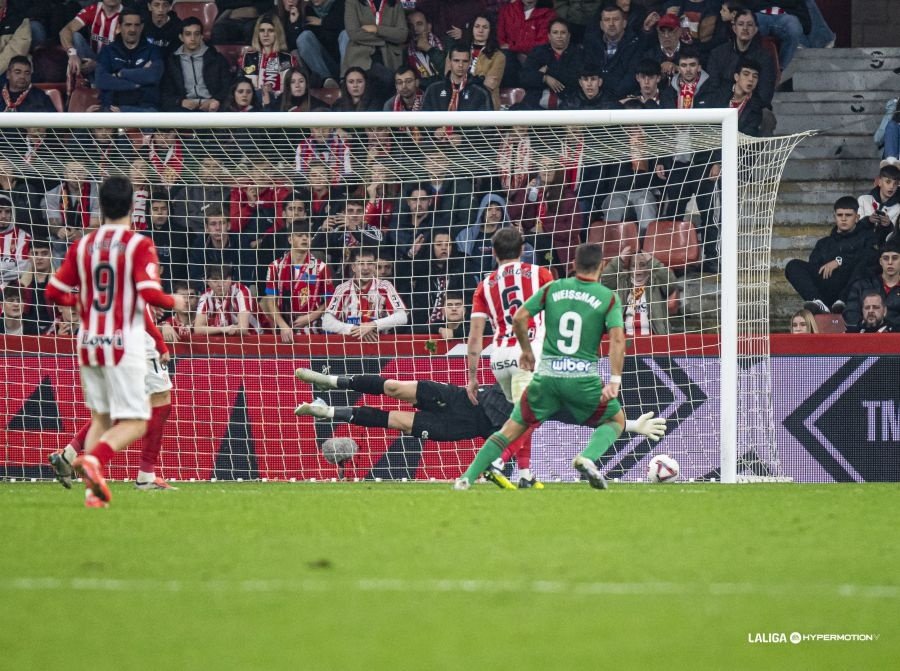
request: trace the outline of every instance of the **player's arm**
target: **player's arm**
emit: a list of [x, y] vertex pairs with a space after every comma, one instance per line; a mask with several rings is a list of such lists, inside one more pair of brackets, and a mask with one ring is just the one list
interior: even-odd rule
[[610, 345], [609, 359], [610, 367], [610, 377], [608, 382], [604, 387], [602, 395], [602, 401], [608, 401], [618, 396], [621, 383], [621, 377], [624, 365], [625, 345], [625, 339], [624, 328], [617, 326], [609, 329]]
[[527, 306], [531, 299], [518, 309], [513, 317], [512, 323], [515, 335], [522, 351], [520, 358], [519, 367], [524, 370], [533, 371], [535, 363], [535, 358], [529, 337], [529, 325], [532, 315]]
[[77, 250], [80, 244], [76, 243], [69, 246], [63, 262], [58, 270], [51, 277], [45, 290], [45, 297], [51, 303], [62, 306], [73, 307], [77, 304], [77, 298], [75, 292], [79, 282], [77, 266]]
[[483, 339], [486, 322], [486, 317], [479, 315], [473, 315], [470, 320], [470, 329], [467, 346], [468, 375], [466, 388], [468, 396], [471, 402], [476, 405], [478, 404], [477, 394], [478, 390], [478, 369], [481, 356], [483, 349]]
[[161, 332], [156, 323], [151, 310], [148, 306], [145, 310], [145, 329], [149, 335], [153, 338], [157, 352], [159, 353], [161, 358], [168, 356], [169, 351]]

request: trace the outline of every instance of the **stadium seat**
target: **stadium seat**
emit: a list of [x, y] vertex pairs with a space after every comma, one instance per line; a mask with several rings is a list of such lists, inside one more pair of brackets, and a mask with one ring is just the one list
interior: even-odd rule
[[645, 235], [643, 245], [643, 251], [651, 253], [659, 262], [675, 271], [684, 271], [687, 267], [698, 263], [700, 259], [700, 248], [696, 231], [690, 221], [675, 221], [665, 220], [650, 222]]
[[341, 89], [337, 88], [318, 88], [316, 89], [310, 89], [310, 94], [314, 97], [318, 98], [331, 106], [341, 97]]
[[65, 83], [67, 79], [68, 57], [64, 49], [58, 46], [40, 47], [35, 48], [32, 54], [33, 72], [32, 83]]
[[636, 222], [612, 222], [594, 221], [588, 229], [587, 241], [591, 243], [600, 243], [603, 248], [603, 255], [605, 259], [611, 259], [617, 257], [625, 247], [630, 247], [632, 252], [637, 250], [638, 244], [638, 230]]
[[218, 15], [218, 7], [214, 1], [182, 1], [175, 3], [174, 10], [180, 19], [184, 19], [190, 16], [200, 19], [203, 24], [203, 36], [206, 41], [211, 40], [213, 25]]
[[243, 53], [250, 49], [250, 47], [246, 45], [236, 44], [221, 44], [214, 47], [224, 56], [230, 67], [233, 73], [237, 73], [237, 67]]
[[34, 87], [44, 91], [52, 101], [57, 112], [65, 112], [64, 97], [63, 93], [65, 86], [64, 84], [50, 83], [43, 83], [41, 84], [35, 84]]
[[522, 88], [505, 88], [500, 90], [500, 102], [502, 107], [510, 107], [523, 101], [527, 92]]
[[829, 334], [842, 333], [846, 333], [846, 325], [841, 314], [825, 313], [823, 314], [818, 314], [814, 316], [819, 332]]
[[72, 92], [69, 98], [68, 107], [68, 112], [82, 112], [86, 111], [88, 107], [99, 103], [99, 90], [93, 88], [83, 87], [76, 87]]

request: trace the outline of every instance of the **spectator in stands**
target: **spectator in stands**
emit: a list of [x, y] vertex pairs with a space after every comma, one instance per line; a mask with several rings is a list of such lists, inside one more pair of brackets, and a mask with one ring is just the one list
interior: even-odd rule
[[343, 187], [332, 179], [333, 172], [321, 159], [314, 159], [309, 162], [306, 176], [309, 187], [310, 197], [309, 215], [311, 220], [311, 229], [314, 233], [319, 231], [327, 218], [342, 211], [342, 205], [345, 193]]
[[341, 95], [332, 106], [333, 111], [377, 111], [382, 108], [376, 97], [368, 75], [361, 67], [354, 66], [347, 69], [341, 82]]
[[101, 106], [113, 112], [159, 112], [160, 98], [160, 83], [164, 68], [164, 58], [160, 50], [142, 39], [143, 22], [140, 12], [134, 9], [124, 8], [119, 15], [119, 34], [112, 43], [102, 50], [97, 60], [96, 83], [100, 93]]
[[563, 19], [555, 19], [550, 23], [548, 44], [535, 47], [525, 60], [520, 72], [520, 82], [527, 92], [524, 104], [535, 109], [559, 109], [561, 98], [565, 96], [567, 90], [573, 91], [577, 88], [579, 76], [584, 63], [584, 54], [580, 45], [572, 44], [568, 24]]
[[737, 108], [739, 112], [739, 131], [745, 134], [757, 137], [761, 135], [762, 112], [764, 103], [757, 90], [760, 79], [760, 72], [762, 68], [758, 62], [748, 59], [744, 59], [739, 62], [732, 76], [732, 82], [730, 86], [722, 88], [706, 88], [695, 100], [694, 107], [699, 108]]
[[[97, 58], [102, 49], [112, 43], [118, 32], [120, 16], [123, 6], [122, 0], [102, 0], [84, 8], [67, 24], [61, 30], [59, 36], [61, 45], [68, 53], [68, 70], [70, 76], [80, 75], [87, 76], [92, 75], [97, 65]], [[87, 25], [90, 35], [86, 38], [81, 32]]]
[[143, 233], [153, 240], [156, 247], [163, 278], [164, 285], [170, 286], [179, 281], [186, 281], [189, 276], [187, 263], [188, 247], [188, 236], [186, 232], [178, 229], [173, 225], [169, 215], [169, 201], [165, 191], [157, 188], [152, 191], [149, 200], [150, 224]]
[[661, 107], [665, 109], [691, 109], [702, 88], [710, 82], [710, 76], [702, 69], [699, 51], [692, 45], [687, 45], [678, 53], [677, 64], [677, 70], [671, 79], [670, 83], [662, 92], [660, 99]]
[[311, 94], [309, 84], [309, 73], [300, 65], [289, 70], [285, 76], [285, 93], [281, 96], [280, 111], [300, 112], [321, 111], [329, 110], [329, 106], [326, 102]]
[[629, 337], [647, 335], [667, 335], [670, 331], [670, 314], [676, 312], [680, 303], [680, 294], [673, 273], [648, 252], [634, 252], [627, 246], [620, 256], [615, 257], [606, 265], [601, 276], [601, 283], [617, 294], [623, 313], [625, 333]]
[[46, 220], [50, 230], [54, 267], [59, 267], [70, 244], [81, 237], [86, 229], [98, 227], [100, 222], [99, 201], [99, 189], [97, 183], [90, 180], [87, 168], [80, 161], [70, 161], [64, 165], [63, 180], [45, 194], [44, 205]]
[[422, 11], [414, 10], [408, 14], [409, 37], [406, 47], [406, 63], [417, 71], [422, 88], [426, 89], [431, 84], [443, 79], [445, 70], [445, 62], [444, 45], [440, 38], [432, 32], [432, 25], [428, 18]]
[[6, 71], [6, 80], [0, 91], [0, 112], [57, 112], [56, 108], [47, 94], [42, 89], [32, 87], [32, 64], [27, 56], [16, 55], [9, 59]]
[[[848, 284], [857, 266], [865, 257], [866, 251], [873, 245], [874, 235], [871, 230], [858, 225], [857, 200], [851, 196], [843, 196], [834, 203], [835, 225], [829, 235], [818, 240], [811, 253], [808, 262], [795, 259], [788, 262], [785, 269], [785, 276], [805, 302], [804, 307], [814, 314], [826, 313], [831, 311], [840, 312], [847, 297]], [[850, 322], [854, 324], [860, 319], [855, 313]]]
[[191, 280], [198, 281], [205, 279], [206, 268], [214, 266], [224, 266], [237, 267], [240, 261], [238, 241], [235, 235], [229, 232], [229, 226], [220, 205], [212, 204], [207, 207], [205, 215], [205, 233], [197, 236], [191, 245], [189, 253], [189, 272]]
[[464, 41], [469, 47], [471, 58], [469, 74], [474, 77], [480, 77], [483, 85], [490, 93], [494, 110], [500, 110], [500, 87], [506, 67], [506, 56], [500, 49], [495, 33], [495, 24], [488, 16], [478, 15], [464, 35]]
[[16, 0], [3, 0], [0, 12], [0, 71], [5, 71], [9, 66], [12, 58], [16, 56], [26, 56], [31, 49], [32, 35], [30, 23], [25, 11]]
[[194, 322], [193, 333], [201, 335], [234, 335], [241, 336], [261, 332], [257, 314], [256, 302], [248, 288], [238, 281], [234, 281], [232, 267], [228, 265], [212, 265], [205, 268], [207, 289], [200, 297]]
[[408, 314], [405, 305], [391, 282], [376, 278], [376, 252], [371, 248], [359, 247], [354, 249], [351, 255], [353, 277], [337, 286], [322, 318], [322, 327], [325, 332], [345, 335], [363, 341], [377, 341], [379, 333], [390, 331], [407, 324]]
[[65, 16], [67, 10], [73, 7], [70, 3], [63, 4], [55, 0], [17, 0], [24, 6], [23, 11], [29, 20], [31, 37], [31, 50], [48, 44], [55, 39], [66, 20]]
[[21, 286], [28, 290], [28, 302], [38, 323], [38, 330], [41, 334], [48, 333], [52, 328], [55, 321], [55, 314], [54, 307], [46, 300], [44, 292], [53, 274], [52, 260], [50, 243], [46, 240], [41, 238], [34, 238], [31, 242], [28, 262], [19, 282]]
[[[651, 221], [656, 221], [658, 212], [658, 202], [654, 186], [654, 166], [648, 158], [646, 132], [642, 126], [628, 127], [630, 160], [615, 164], [610, 164], [603, 169], [601, 191], [608, 193], [601, 206], [607, 222], [638, 221], [640, 234], [644, 234]], [[640, 105], [636, 100], [626, 104], [626, 109]]]
[[367, 227], [377, 229], [385, 233], [389, 230], [396, 204], [399, 199], [399, 184], [390, 180], [387, 170], [384, 165], [376, 162], [369, 165], [369, 173], [364, 196], [366, 200], [365, 211], [365, 223]]
[[275, 14], [280, 21], [284, 29], [286, 42], [292, 49], [296, 49], [297, 39], [303, 30], [304, 24], [304, 0], [275, 0]]
[[662, 77], [660, 66], [654, 59], [643, 59], [638, 63], [635, 73], [635, 78], [639, 88], [638, 92], [619, 101], [620, 105], [624, 105], [629, 100], [639, 103], [641, 109], [658, 109], [662, 106], [660, 99], [661, 95], [660, 88]]
[[26, 311], [27, 305], [23, 288], [16, 283], [5, 286], [2, 290], [2, 317], [0, 319], [0, 335], [16, 336], [31, 335], [38, 335], [40, 332], [38, 320], [32, 310]]
[[13, 204], [14, 214], [16, 223], [22, 226], [31, 233], [33, 237], [47, 237], [44, 209], [41, 203], [44, 197], [43, 180], [27, 180], [20, 177], [18, 170], [14, 170], [11, 162], [6, 158], [0, 157], [0, 194], [9, 197]]
[[[227, 93], [225, 102], [221, 109], [224, 112], [258, 112], [262, 110], [255, 104], [255, 89], [252, 81], [246, 77], [240, 76], [235, 79], [231, 84]], [[239, 138], [244, 138], [244, 134], [234, 133], [236, 143]]]
[[[482, 85], [483, 81], [480, 77], [472, 77], [468, 74], [471, 63], [471, 55], [467, 46], [457, 45], [450, 48], [448, 56], [449, 64], [447, 77], [442, 80], [435, 82], [426, 89], [423, 102], [423, 111], [487, 111], [493, 109], [490, 95]], [[444, 139], [450, 131], [440, 127], [435, 133], [435, 139]]]
[[349, 176], [352, 172], [351, 149], [347, 140], [347, 135], [343, 130], [325, 127], [311, 128], [307, 137], [300, 141], [295, 153], [295, 168], [297, 172], [309, 174], [317, 162], [325, 169], [325, 177], [331, 184], [339, 184], [343, 176]]
[[195, 17], [188, 17], [181, 26], [180, 44], [167, 59], [165, 73], [161, 86], [162, 107], [164, 111], [188, 111], [217, 112], [226, 98], [231, 79], [230, 68], [225, 58], [213, 47], [206, 44], [203, 39], [203, 26], [200, 20]]
[[537, 176], [529, 182], [528, 188], [518, 190], [511, 195], [507, 207], [510, 218], [513, 222], [520, 223], [525, 236], [533, 235], [536, 260], [542, 265], [555, 266], [561, 277], [567, 275], [583, 228], [583, 216], [578, 206], [576, 192], [566, 182], [566, 172], [558, 159], [541, 158], [537, 166]]
[[346, 0], [345, 13], [345, 27], [349, 40], [343, 55], [342, 71], [346, 74], [351, 67], [358, 67], [368, 74], [376, 88], [390, 90], [394, 72], [404, 61], [404, 49], [408, 36], [408, 29], [405, 13], [399, 0]]
[[132, 183], [133, 187], [132, 226], [135, 230], [143, 231], [147, 228], [149, 217], [150, 179], [150, 168], [148, 162], [142, 158], [136, 156], [131, 163], [128, 176]]
[[251, 44], [256, 21], [262, 14], [272, 10], [273, 0], [215, 0], [219, 11], [212, 32], [212, 43], [217, 44]]
[[462, 291], [464, 277], [464, 267], [461, 259], [453, 255], [453, 246], [449, 229], [441, 228], [433, 231], [430, 242], [425, 249], [423, 256], [412, 261], [411, 272], [402, 270], [407, 264], [402, 259], [395, 262], [395, 271], [398, 277], [410, 276], [411, 320], [413, 332], [435, 333], [445, 322], [443, 307], [446, 291], [451, 290]]
[[77, 308], [68, 306], [58, 306], [55, 323], [47, 333], [52, 334], [58, 337], [70, 337], [74, 338], [77, 334], [80, 326], [80, 317]]
[[24, 228], [17, 226], [13, 202], [10, 197], [4, 194], [0, 194], [0, 288], [18, 282], [28, 266], [31, 236]]
[[193, 330], [193, 325], [199, 298], [194, 286], [188, 282], [182, 281], [172, 283], [172, 293], [180, 295], [184, 298], [187, 308], [184, 312], [175, 310], [159, 324], [159, 328], [165, 342], [176, 342], [189, 339]]
[[562, 98], [560, 106], [562, 109], [583, 110], [598, 110], [607, 109], [617, 101], [606, 95], [602, 86], [603, 82], [599, 66], [588, 63], [583, 65], [579, 75], [577, 89], [570, 90]]
[[154, 183], [162, 182], [166, 187], [170, 187], [179, 182], [184, 169], [185, 155], [184, 144], [176, 129], [155, 129], [150, 138], [150, 142], [146, 146], [147, 161], [155, 176]]
[[535, 47], [548, 44], [550, 23], [556, 17], [556, 13], [550, 4], [538, 7], [538, 0], [513, 0], [500, 8], [497, 24], [497, 36], [500, 47], [506, 55], [506, 73], [503, 81], [510, 86], [520, 86], [519, 70]]
[[792, 60], [797, 49], [800, 45], [804, 35], [810, 32], [812, 26], [806, 0], [752, 0], [747, 4], [752, 4], [756, 12], [756, 17], [761, 35], [776, 37], [780, 45], [779, 54], [780, 67], [785, 70]]
[[[495, 259], [492, 253], [492, 236], [497, 230], [513, 225], [509, 218], [506, 202], [503, 197], [495, 193], [488, 193], [483, 196], [473, 224], [460, 231], [455, 240], [458, 249], [465, 259], [466, 275], [476, 275], [474, 285], [495, 267]], [[534, 247], [530, 244], [525, 242], [522, 261], [534, 264]]]
[[273, 327], [278, 331], [281, 341], [287, 343], [294, 342], [294, 333], [313, 333], [334, 290], [328, 266], [310, 253], [311, 234], [307, 223], [294, 225], [289, 230], [289, 251], [269, 264], [261, 306]]
[[[339, 47], [339, 37], [344, 29], [345, 0], [310, 0], [306, 6], [302, 31], [296, 39], [296, 45], [300, 59], [310, 71], [323, 80], [323, 86], [327, 88], [337, 88], [341, 73], [340, 64], [342, 59]], [[284, 0], [290, 2], [300, 0]]]
[[700, 47], [701, 53], [705, 56], [704, 63], [712, 50], [731, 41], [734, 36], [733, 23], [737, 16], [739, 10], [744, 9], [744, 5], [742, 0], [725, 0], [721, 5], [712, 34], [708, 40], [701, 42]]
[[433, 208], [437, 223], [450, 226], [455, 235], [470, 222], [473, 206], [472, 200], [475, 192], [474, 182], [470, 178], [454, 177], [451, 171], [452, 166], [448, 156], [439, 149], [426, 150], [424, 157], [424, 181], [433, 199]]
[[668, 0], [662, 4], [664, 13], [660, 19], [661, 22], [667, 15], [675, 17], [684, 29], [685, 39], [692, 42], [704, 42], [709, 39], [715, 28], [716, 15], [718, 11], [718, 0]]
[[484, 0], [455, 0], [451, 3], [444, 0], [416, 0], [415, 5], [416, 9], [425, 13], [430, 19], [434, 27], [434, 32], [442, 39], [448, 39], [459, 42], [462, 38], [466, 27], [471, 25], [477, 15], [486, 11]]
[[379, 244], [382, 240], [383, 235], [380, 229], [367, 225], [365, 219], [365, 205], [363, 200], [353, 198], [347, 200], [342, 212], [330, 216], [325, 219], [312, 241], [312, 248], [319, 250], [324, 250], [328, 261], [334, 269], [343, 269], [343, 265], [349, 260], [351, 250], [361, 246], [374, 246]]
[[144, 12], [144, 38], [150, 43], [158, 47], [166, 58], [175, 52], [182, 44], [179, 38], [182, 33], [182, 21], [172, 9], [173, 4], [172, 0], [148, 0]]
[[815, 334], [819, 332], [819, 328], [814, 316], [809, 310], [802, 308], [793, 314], [790, 321], [790, 333], [795, 334]]
[[242, 55], [237, 69], [251, 81], [256, 91], [257, 101], [261, 108], [270, 110], [281, 95], [284, 75], [294, 64], [285, 39], [284, 29], [279, 19], [275, 15], [267, 14], [262, 16], [256, 21], [251, 42], [252, 48]]
[[564, 20], [568, 23], [573, 42], [580, 44], [584, 41], [587, 28], [595, 23], [602, 6], [607, 0], [555, 0], [553, 5], [558, 17]]
[[876, 232], [876, 243], [879, 247], [894, 230], [900, 218], [900, 193], [897, 188], [900, 184], [900, 167], [892, 164], [885, 164], [880, 168], [875, 187], [868, 193], [858, 197], [859, 211], [862, 225], [871, 227]]
[[862, 296], [862, 318], [860, 322], [849, 330], [859, 333], [891, 333], [897, 330], [885, 321], [887, 314], [887, 309], [885, 303], [885, 298], [881, 291], [874, 289], [865, 292]]
[[464, 339], [468, 338], [468, 320], [466, 316], [465, 298], [463, 292], [450, 290], [446, 294], [443, 301], [443, 325], [439, 326], [437, 331], [441, 338], [448, 339]]
[[424, 93], [421, 89], [421, 83], [416, 69], [405, 63], [399, 67], [394, 75], [395, 95], [388, 99], [384, 106], [382, 111], [418, 111], [422, 109]]
[[879, 259], [879, 271], [871, 273], [854, 281], [850, 286], [847, 292], [846, 307], [843, 312], [843, 317], [847, 324], [851, 326], [859, 324], [864, 317], [863, 312], [864, 297], [872, 290], [881, 294], [886, 311], [885, 320], [894, 332], [900, 330], [900, 240], [889, 240], [881, 247]]
[[637, 86], [633, 76], [635, 67], [643, 50], [643, 42], [640, 36], [626, 32], [626, 15], [618, 5], [606, 4], [600, 14], [600, 35], [589, 34], [586, 38], [584, 48], [586, 60], [599, 65], [602, 73], [603, 87], [618, 100], [635, 92]]
[[204, 156], [199, 160], [198, 179], [185, 184], [184, 198], [171, 204], [172, 213], [179, 226], [184, 228], [191, 233], [202, 233], [205, 229], [206, 212], [210, 205], [215, 205], [222, 209], [228, 197], [228, 190], [223, 183], [228, 179], [224, 168], [216, 157]]
[[748, 59], [756, 62], [760, 66], [757, 92], [765, 107], [770, 107], [774, 95], [777, 76], [775, 64], [763, 45], [758, 32], [756, 17], [751, 10], [741, 9], [736, 12], [732, 28], [733, 35], [730, 42], [720, 45], [711, 51], [707, 62], [712, 88], [729, 88], [733, 83], [733, 76], [740, 61]]
[[434, 197], [425, 184], [414, 184], [408, 187], [403, 202], [404, 206], [398, 213], [387, 236], [387, 243], [394, 247], [397, 258], [411, 260], [417, 256], [425, 243], [429, 240], [437, 222], [434, 210]]
[[650, 59], [660, 64], [662, 83], [664, 88], [677, 71], [677, 61], [681, 46], [681, 26], [677, 15], [667, 13], [662, 15], [656, 25], [656, 39], [651, 47], [643, 52], [642, 59]]

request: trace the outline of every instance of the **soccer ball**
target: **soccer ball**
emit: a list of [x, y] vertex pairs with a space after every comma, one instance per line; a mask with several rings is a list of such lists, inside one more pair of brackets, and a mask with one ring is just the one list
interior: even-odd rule
[[653, 483], [662, 483], [673, 482], [678, 479], [679, 471], [679, 463], [669, 455], [663, 454], [654, 457], [649, 461], [647, 472], [647, 480]]
[[351, 438], [331, 438], [324, 441], [322, 445], [322, 453], [325, 460], [333, 464], [338, 464], [352, 458], [358, 452], [358, 444]]

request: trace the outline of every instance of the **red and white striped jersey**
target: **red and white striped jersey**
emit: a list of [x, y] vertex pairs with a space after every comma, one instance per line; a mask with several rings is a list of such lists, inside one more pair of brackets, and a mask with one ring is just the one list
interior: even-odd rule
[[391, 282], [379, 279], [373, 279], [366, 285], [360, 288], [355, 280], [349, 280], [338, 285], [325, 313], [345, 325], [353, 326], [370, 322], [402, 312], [404, 317], [402, 321], [398, 321], [398, 326], [405, 322], [405, 305]]
[[85, 25], [89, 27], [91, 44], [95, 53], [99, 53], [102, 48], [113, 41], [116, 36], [121, 8], [109, 17], [103, 10], [103, 3], [99, 2], [81, 10], [75, 17]]
[[197, 313], [206, 315], [208, 326], [223, 327], [238, 325], [238, 314], [247, 311], [250, 316], [250, 327], [257, 333], [261, 331], [257, 311], [256, 301], [247, 287], [238, 282], [232, 282], [230, 292], [225, 297], [216, 296], [211, 289], [202, 294], [198, 302]]
[[290, 323], [294, 317], [307, 314], [329, 299], [334, 291], [330, 270], [324, 262], [320, 261], [308, 253], [302, 263], [294, 264], [291, 259], [291, 253], [287, 252], [284, 256], [272, 262], [268, 268], [264, 295], [277, 297], [277, 306], [280, 313]]
[[16, 281], [27, 268], [29, 256], [31, 236], [24, 230], [15, 225], [11, 225], [6, 229], [0, 232], [0, 287]]
[[[516, 310], [542, 286], [552, 281], [553, 277], [547, 268], [517, 261], [503, 264], [478, 285], [473, 300], [472, 317], [480, 316], [490, 320], [494, 332], [493, 343], [495, 347], [509, 347], [517, 343], [512, 327], [512, 318]], [[529, 331], [532, 341], [542, 325], [542, 315], [538, 315], [536, 319], [529, 320]]]
[[161, 290], [158, 274], [159, 264], [155, 247], [150, 239], [123, 226], [104, 225], [70, 246], [61, 267], [49, 282], [57, 289], [69, 293], [78, 290], [77, 303], [81, 320], [78, 337], [79, 356], [83, 366], [116, 366], [124, 359], [143, 361], [145, 356], [145, 302], [138, 292], [144, 289]]

